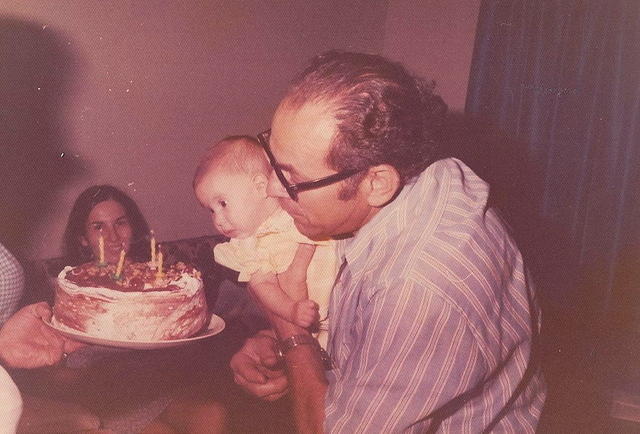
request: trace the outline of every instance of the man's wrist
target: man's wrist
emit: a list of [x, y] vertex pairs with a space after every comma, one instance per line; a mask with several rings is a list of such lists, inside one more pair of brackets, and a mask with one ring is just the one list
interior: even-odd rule
[[303, 345], [308, 346], [312, 351], [316, 353], [321, 364], [325, 371], [333, 369], [333, 365], [329, 355], [319, 344], [317, 340], [311, 336], [307, 329], [302, 328], [288, 321], [282, 319], [275, 315], [270, 315], [270, 319], [275, 333], [278, 339], [278, 343], [276, 347], [276, 354], [281, 361], [288, 365], [285, 355], [294, 348]]
[[292, 335], [285, 339], [279, 341], [278, 350], [278, 355], [283, 358], [289, 351], [296, 347], [300, 345], [311, 345], [314, 347], [318, 346], [318, 342], [310, 335], [306, 334], [300, 334], [296, 335]]
[[288, 352], [299, 346], [304, 345], [309, 346], [319, 353], [320, 359], [325, 370], [329, 370], [333, 369], [333, 365], [329, 355], [320, 345], [318, 341], [309, 334], [299, 334], [297, 335], [293, 335], [283, 340], [279, 341], [277, 348], [277, 355], [280, 360], [285, 361], [285, 357]]
[[307, 330], [294, 324], [279, 317], [275, 315], [271, 315], [271, 321], [273, 328], [277, 335], [280, 340], [284, 340], [294, 335], [310, 334]]

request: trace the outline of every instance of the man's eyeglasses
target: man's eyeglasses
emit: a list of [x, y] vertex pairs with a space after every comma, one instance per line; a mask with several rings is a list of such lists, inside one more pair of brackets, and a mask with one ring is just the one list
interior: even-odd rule
[[272, 152], [269, 146], [269, 141], [271, 130], [269, 129], [258, 134], [257, 137], [259, 142], [265, 151], [277, 177], [289, 195], [292, 200], [297, 201], [299, 192], [321, 188], [338, 182], [346, 179], [362, 171], [355, 169], [348, 169], [329, 176], [310, 181], [297, 183], [290, 183], [283, 173]]

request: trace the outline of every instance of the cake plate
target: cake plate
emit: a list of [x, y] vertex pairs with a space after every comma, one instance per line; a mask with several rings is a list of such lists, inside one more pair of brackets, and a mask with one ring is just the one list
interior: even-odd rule
[[213, 336], [223, 331], [225, 327], [225, 323], [223, 319], [216, 315], [212, 314], [208, 327], [192, 337], [179, 339], [158, 341], [139, 341], [113, 340], [92, 336], [82, 332], [68, 329], [64, 329], [45, 320], [44, 323], [48, 326], [70, 339], [82, 342], [89, 344], [123, 348], [143, 350], [159, 349], [179, 346], [184, 345]]

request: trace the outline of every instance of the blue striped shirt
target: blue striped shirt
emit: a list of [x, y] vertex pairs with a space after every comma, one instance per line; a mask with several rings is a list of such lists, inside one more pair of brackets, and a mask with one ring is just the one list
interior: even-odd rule
[[434, 163], [413, 183], [406, 186], [395, 200], [381, 210], [353, 238], [339, 242], [339, 253], [344, 263], [331, 296], [329, 351], [337, 367], [328, 373], [329, 386], [325, 399], [325, 431], [349, 433], [374, 432], [477, 432], [488, 431], [521, 433], [534, 432], [544, 403], [545, 386], [538, 368], [531, 364], [532, 337], [538, 333], [540, 316], [520, 252], [497, 214], [487, 207], [488, 185], [459, 160], [449, 159]]

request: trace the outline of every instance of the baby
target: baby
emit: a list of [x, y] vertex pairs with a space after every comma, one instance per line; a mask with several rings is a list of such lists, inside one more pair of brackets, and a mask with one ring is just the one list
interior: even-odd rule
[[[222, 140], [210, 148], [202, 158], [195, 174], [193, 185], [197, 199], [206, 208], [210, 210], [214, 226], [220, 233], [232, 239], [228, 242], [219, 244], [213, 249], [216, 262], [240, 272], [238, 280], [248, 282], [260, 303], [275, 314], [302, 327], [315, 326], [320, 321], [316, 336], [321, 346], [326, 347], [327, 331], [327, 315], [329, 295], [337, 273], [335, 241], [313, 241], [298, 232], [291, 217], [280, 207], [276, 199], [267, 195], [267, 185], [272, 169], [257, 140], [248, 136], [233, 136]], [[286, 270], [292, 261], [300, 243], [315, 244], [316, 248], [307, 272], [308, 300], [294, 301], [280, 288], [276, 275]]]

